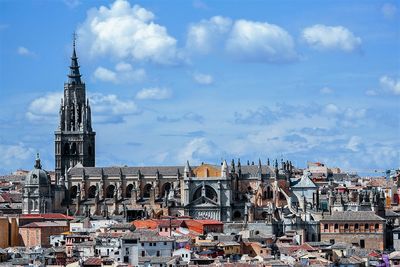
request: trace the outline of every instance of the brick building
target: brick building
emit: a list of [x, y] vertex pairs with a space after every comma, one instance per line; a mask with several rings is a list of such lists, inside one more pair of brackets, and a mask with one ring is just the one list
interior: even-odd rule
[[47, 221], [45, 222], [35, 222], [27, 224], [23, 226], [20, 226], [19, 231], [21, 238], [23, 246], [28, 247], [40, 246], [45, 247], [50, 247], [50, 235], [58, 235], [64, 232], [69, 230], [68, 222], [59, 221], [61, 222], [53, 222]]
[[320, 220], [321, 237], [321, 241], [327, 241], [333, 243], [342, 242], [355, 245], [361, 248], [380, 250], [384, 250], [385, 246], [385, 220], [374, 213], [369, 211], [345, 211], [341, 212], [334, 212], [330, 215], [326, 216]]

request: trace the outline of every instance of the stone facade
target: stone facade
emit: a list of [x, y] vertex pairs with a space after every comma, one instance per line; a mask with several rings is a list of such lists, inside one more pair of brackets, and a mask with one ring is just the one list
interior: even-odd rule
[[125, 215], [130, 219], [146, 217], [156, 218], [162, 215], [181, 216], [186, 215], [201, 219], [214, 219], [226, 221], [245, 221], [264, 220], [271, 216], [276, 207], [286, 205], [287, 199], [282, 192], [288, 192], [289, 183], [283, 171], [268, 165], [243, 165], [232, 162], [229, 168], [225, 161], [219, 166], [204, 164], [192, 167], [188, 163], [184, 166], [132, 167], [105, 167], [107, 168], [77, 166], [70, 169], [67, 174], [67, 183], [71, 199], [70, 210], [76, 214], [83, 214], [87, 213], [99, 215]]
[[380, 250], [384, 250], [385, 246], [385, 220], [374, 213], [375, 212], [361, 211], [356, 212], [350, 211], [343, 212], [335, 212], [328, 216], [320, 220], [320, 233], [322, 242], [326, 241], [333, 243], [343, 242], [361, 247], [362, 248]]

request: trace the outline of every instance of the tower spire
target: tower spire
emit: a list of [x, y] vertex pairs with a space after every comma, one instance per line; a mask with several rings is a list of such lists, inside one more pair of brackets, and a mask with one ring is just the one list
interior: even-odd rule
[[76, 55], [76, 40], [77, 36], [75, 32], [73, 34], [73, 50], [71, 60], [70, 70], [70, 74], [68, 75], [70, 84], [81, 84], [81, 77], [79, 69], [78, 59]]

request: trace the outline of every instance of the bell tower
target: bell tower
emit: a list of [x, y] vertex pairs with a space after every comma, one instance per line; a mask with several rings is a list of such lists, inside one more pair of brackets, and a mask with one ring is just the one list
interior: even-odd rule
[[91, 110], [89, 101], [86, 97], [85, 83], [82, 82], [79, 67], [75, 44], [75, 36], [74, 36], [72, 56], [71, 59], [70, 72], [68, 75], [68, 82], [64, 84], [64, 97], [62, 98], [59, 113], [59, 123], [58, 128], [55, 132], [55, 166], [56, 180], [57, 184], [67, 169], [74, 166], [79, 163], [86, 167], [95, 167], [95, 133], [92, 128], [91, 119]]

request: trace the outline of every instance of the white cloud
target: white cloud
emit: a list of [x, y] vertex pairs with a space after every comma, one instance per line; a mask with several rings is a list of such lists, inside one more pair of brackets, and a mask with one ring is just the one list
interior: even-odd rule
[[36, 54], [34, 53], [27, 48], [23, 46], [19, 46], [17, 50], [17, 53], [22, 56], [33, 56]]
[[182, 162], [182, 164], [189, 160], [190, 164], [194, 165], [198, 164], [205, 159], [209, 158], [213, 156], [218, 155], [217, 153], [215, 144], [205, 138], [195, 138], [190, 141], [179, 151], [178, 150], [177, 158], [178, 162]]
[[60, 107], [61, 97], [62, 99], [62, 93], [49, 93], [41, 97], [35, 99], [29, 104], [28, 109], [26, 116], [30, 121], [49, 121], [54, 120]]
[[0, 160], [2, 164], [2, 168], [8, 168], [13, 169], [18, 168], [21, 163], [25, 163], [24, 161], [28, 159], [33, 156], [35, 151], [31, 148], [22, 143], [17, 144], [13, 145], [8, 145], [0, 144]]
[[115, 70], [111, 70], [100, 66], [96, 69], [93, 75], [96, 80], [117, 83], [115, 84], [122, 83], [127, 83], [137, 81], [141, 81], [146, 78], [146, 73], [144, 69], [140, 69], [134, 70], [131, 64], [123, 62], [119, 62], [115, 67]]
[[99, 67], [95, 70], [94, 75], [95, 79], [103, 81], [114, 82], [118, 81], [117, 80], [116, 76], [117, 76], [115, 72], [108, 69], [101, 67]]
[[200, 84], [205, 85], [209, 85], [213, 83], [214, 81], [213, 77], [211, 75], [207, 74], [198, 73], [194, 73], [193, 76], [194, 81]]
[[338, 114], [340, 111], [338, 107], [334, 104], [329, 104], [325, 106], [325, 110], [324, 111], [329, 114]]
[[180, 57], [176, 47], [177, 40], [169, 35], [166, 28], [154, 22], [155, 15], [151, 12], [137, 5], [131, 6], [129, 2], [125, 0], [117, 0], [108, 7], [102, 6], [99, 8], [94, 8], [89, 11], [85, 20], [78, 30], [82, 46], [89, 49], [90, 54], [94, 56], [101, 55], [111, 55], [121, 59], [131, 59], [139, 61], [149, 61], [162, 64], [174, 64]]
[[[92, 120], [100, 123], [105, 122], [121, 122], [125, 115], [139, 114], [141, 111], [133, 100], [120, 100], [117, 95], [111, 94], [106, 95], [99, 93], [89, 94], [90, 103], [92, 110], [92, 115], [96, 116], [96, 120]], [[45, 95], [35, 99], [29, 104], [26, 116], [30, 121], [39, 121], [49, 123], [54, 123], [57, 119], [58, 113], [60, 108], [61, 98], [63, 97], [62, 93], [48, 93]]]
[[320, 89], [320, 93], [323, 94], [332, 94], [333, 92], [334, 91], [330, 88], [328, 87], [324, 87]]
[[189, 50], [199, 52], [204, 54], [208, 53], [213, 50], [215, 45], [222, 40], [224, 36], [231, 28], [232, 23], [231, 19], [225, 17], [219, 16], [215, 16], [207, 20], [203, 20], [198, 23], [192, 24], [189, 27], [186, 43], [186, 48]]
[[337, 49], [345, 51], [350, 52], [356, 49], [360, 46], [362, 42], [361, 38], [354, 35], [351, 31], [346, 28], [342, 26], [327, 26], [318, 24], [304, 29], [302, 33], [302, 37], [308, 45], [316, 49], [324, 50], [325, 49]]
[[106, 95], [99, 93], [95, 93], [90, 96], [93, 111], [97, 113], [113, 115], [121, 115], [136, 114], [140, 113], [140, 111], [136, 104], [131, 100], [120, 100], [117, 95], [112, 94]]
[[381, 7], [381, 11], [384, 17], [388, 19], [391, 19], [395, 17], [397, 12], [397, 7], [394, 5], [390, 3], [386, 3]]
[[162, 88], [154, 87], [152, 88], [145, 88], [139, 91], [136, 95], [136, 99], [142, 99], [140, 100], [150, 99], [157, 100], [166, 99], [170, 97], [171, 95], [171, 91], [166, 88]]
[[380, 84], [386, 89], [392, 93], [396, 95], [400, 95], [400, 81], [385, 75], [380, 78]]
[[360, 149], [359, 147], [361, 143], [362, 139], [358, 136], [352, 136], [348, 142], [346, 146], [346, 148], [354, 152], [360, 151], [358, 150]]
[[291, 61], [297, 58], [292, 37], [282, 28], [276, 25], [266, 23], [243, 20], [237, 20], [234, 25], [226, 43], [226, 49], [229, 54], [235, 58], [243, 61], [266, 62], [270, 62], [270, 63]]

